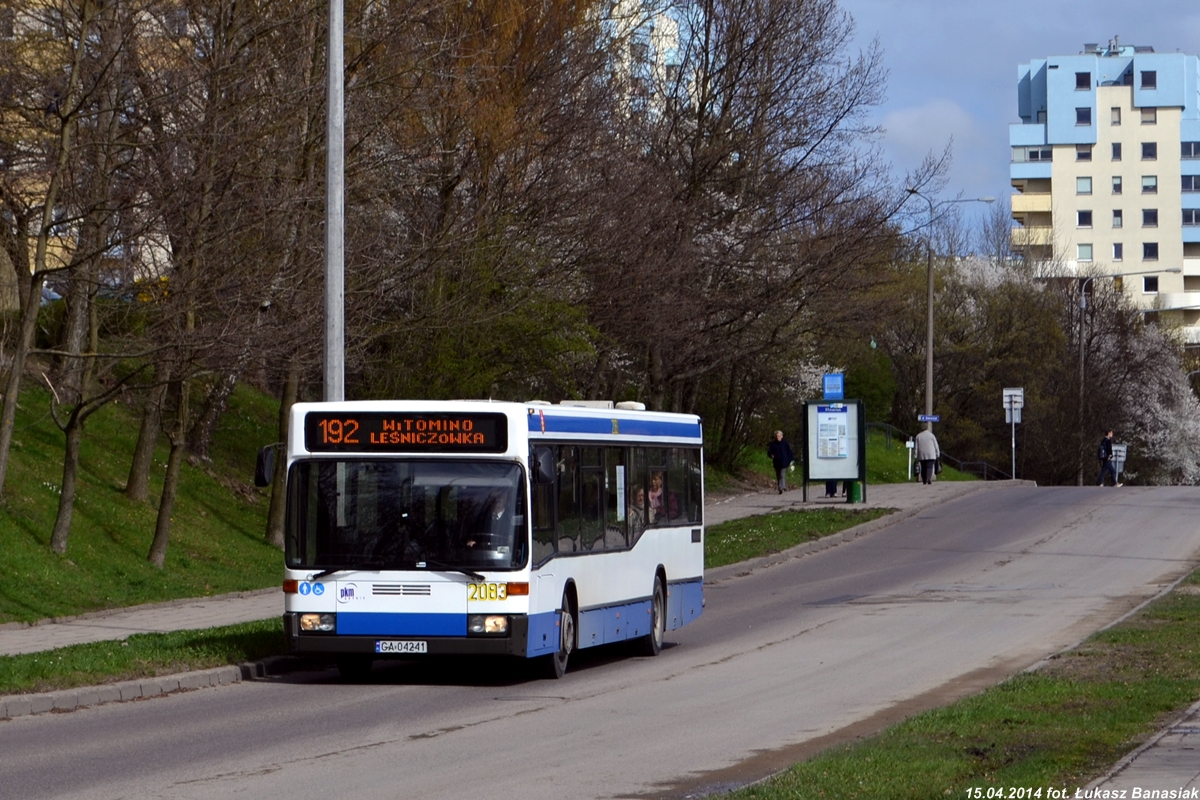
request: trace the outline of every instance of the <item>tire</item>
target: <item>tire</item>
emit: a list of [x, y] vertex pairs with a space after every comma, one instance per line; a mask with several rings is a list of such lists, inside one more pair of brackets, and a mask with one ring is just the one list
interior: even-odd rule
[[661, 652], [665, 634], [665, 591], [660, 577], [656, 575], [655, 579], [650, 612], [651, 616], [651, 629], [649, 633], [638, 641], [638, 654], [643, 656], [652, 657], [656, 656]]
[[543, 657], [543, 675], [549, 679], [561, 679], [566, 673], [570, 656], [575, 649], [577, 641], [576, 620], [569, 596], [564, 592], [560, 609], [560, 632], [558, 652]]
[[339, 655], [336, 660], [336, 665], [341, 676], [344, 680], [356, 682], [365, 680], [371, 673], [373, 662], [371, 657], [363, 655]]

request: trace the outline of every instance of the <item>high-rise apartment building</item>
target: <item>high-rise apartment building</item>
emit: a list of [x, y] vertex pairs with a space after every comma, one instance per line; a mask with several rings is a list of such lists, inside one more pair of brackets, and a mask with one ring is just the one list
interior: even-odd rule
[[1020, 123], [1010, 126], [1012, 205], [1014, 247], [1033, 259], [1055, 259], [1070, 273], [1122, 275], [1121, 286], [1144, 308], [1155, 309], [1183, 325], [1187, 344], [1200, 345], [1200, 59], [1193, 55], [1154, 52], [1153, 47], [1121, 45], [1115, 38], [1106, 46], [1088, 44], [1080, 54], [1051, 57], [1019, 65], [1017, 86]]

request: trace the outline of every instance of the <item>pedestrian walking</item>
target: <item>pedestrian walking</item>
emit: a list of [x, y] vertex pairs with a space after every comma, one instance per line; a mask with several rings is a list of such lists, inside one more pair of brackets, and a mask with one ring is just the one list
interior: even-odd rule
[[1118, 480], [1113, 457], [1113, 430], [1107, 430], [1099, 445], [1097, 455], [1100, 465], [1100, 469], [1096, 486], [1103, 486], [1106, 476], [1111, 476], [1113, 487], [1118, 487], [1122, 485]]
[[932, 484], [935, 472], [940, 455], [940, 449], [936, 438], [931, 429], [928, 428], [919, 432], [915, 438], [915, 457], [918, 461], [920, 478], [923, 484]]
[[767, 448], [767, 454], [771, 459], [776, 472], [777, 484], [777, 491], [780, 495], [787, 490], [786, 479], [787, 472], [794, 462], [794, 454], [789, 444], [785, 439], [782, 431], [777, 430]]

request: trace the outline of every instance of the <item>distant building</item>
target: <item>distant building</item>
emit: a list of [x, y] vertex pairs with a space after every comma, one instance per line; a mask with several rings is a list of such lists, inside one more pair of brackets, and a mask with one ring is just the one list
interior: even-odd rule
[[1180, 53], [1155, 53], [1152, 47], [1122, 45], [1115, 38], [1106, 46], [1086, 44], [1082, 53], [1036, 60], [1018, 66], [1017, 88], [1020, 123], [1010, 126], [1012, 203], [1012, 246], [1032, 259], [1059, 261], [1069, 272], [1125, 275], [1121, 286], [1140, 304], [1182, 324], [1188, 345], [1200, 345], [1200, 58]]

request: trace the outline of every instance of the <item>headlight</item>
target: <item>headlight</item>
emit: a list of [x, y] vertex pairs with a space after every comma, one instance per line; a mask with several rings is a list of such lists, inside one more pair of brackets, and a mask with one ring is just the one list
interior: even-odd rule
[[505, 635], [508, 630], [508, 617], [501, 615], [471, 615], [468, 620], [468, 629], [470, 634], [479, 635]]
[[312, 632], [334, 632], [336, 629], [336, 615], [329, 613], [315, 614], [309, 613], [307, 614], [301, 614], [299, 620], [299, 626], [301, 631]]

